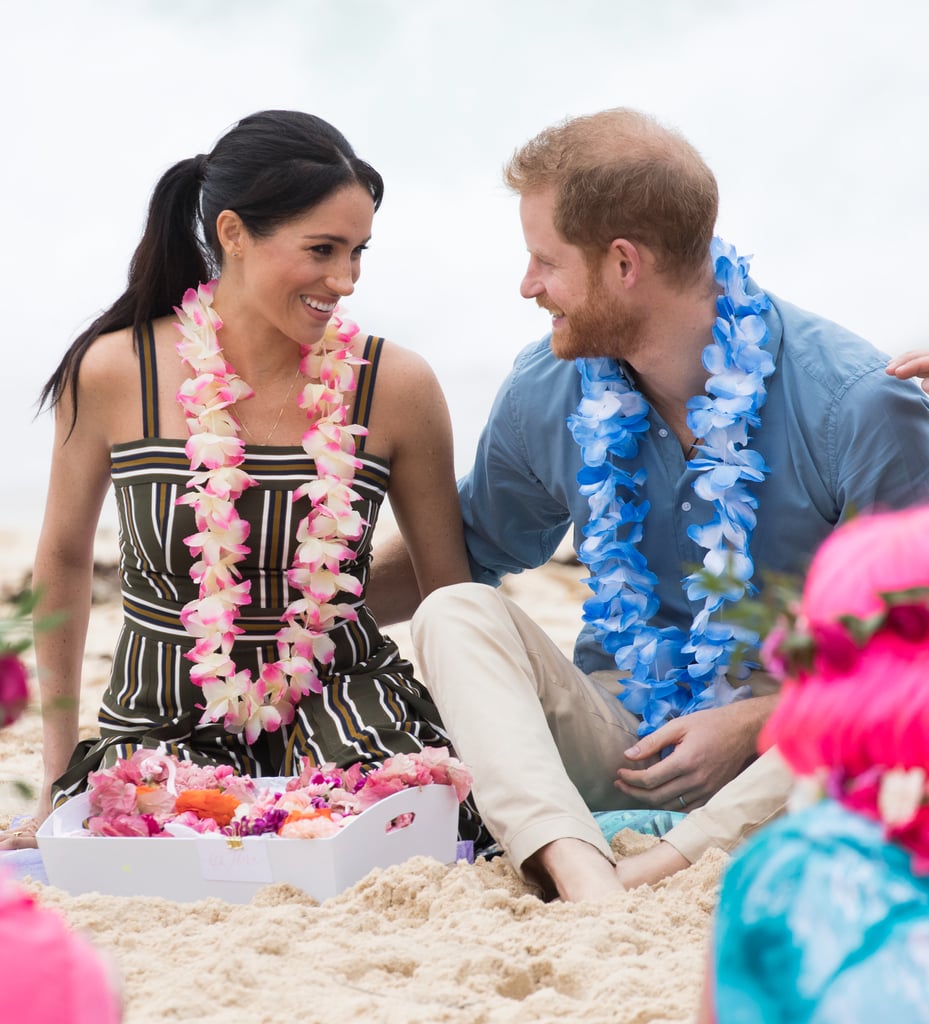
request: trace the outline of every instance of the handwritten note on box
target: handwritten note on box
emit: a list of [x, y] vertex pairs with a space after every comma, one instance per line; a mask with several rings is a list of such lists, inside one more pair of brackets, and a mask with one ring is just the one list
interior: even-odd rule
[[214, 881], [237, 881], [267, 884], [273, 882], [273, 872], [268, 853], [269, 842], [257, 837], [250, 837], [231, 844], [224, 836], [204, 836], [194, 840], [199, 860], [201, 872], [204, 879]]

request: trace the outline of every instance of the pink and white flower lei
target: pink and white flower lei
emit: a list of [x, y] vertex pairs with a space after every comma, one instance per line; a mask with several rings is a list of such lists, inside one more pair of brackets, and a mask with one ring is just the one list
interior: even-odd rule
[[184, 540], [195, 559], [189, 574], [199, 588], [199, 597], [182, 608], [181, 622], [197, 642], [187, 657], [194, 662], [190, 679], [204, 690], [203, 721], [223, 721], [225, 728], [253, 743], [262, 730], [273, 731], [293, 720], [295, 706], [306, 694], [323, 692], [316, 664], [328, 665], [334, 657], [334, 645], [327, 631], [339, 619], [355, 621], [357, 614], [351, 605], [331, 602], [340, 592], [360, 596], [363, 584], [340, 567], [354, 555], [347, 542], [358, 539], [366, 523], [351, 504], [360, 498], [351, 485], [360, 462], [355, 455], [355, 437], [367, 433], [364, 427], [349, 423], [345, 395], [355, 389], [354, 367], [366, 361], [352, 355], [350, 346], [358, 326], [334, 313], [319, 343], [301, 347], [301, 372], [309, 379], [298, 399], [311, 424], [301, 439], [303, 448], [316, 465], [317, 477], [292, 491], [291, 500], [309, 499], [311, 509], [298, 525], [296, 550], [287, 580], [302, 595], [287, 607], [277, 636], [278, 660], [263, 665], [257, 680], [248, 669], [238, 671], [230, 653], [241, 628], [234, 623], [240, 608], [250, 603], [250, 581], [242, 581], [237, 565], [248, 552], [249, 524], [236, 513], [236, 500], [257, 481], [240, 468], [245, 448], [233, 410], [235, 403], [255, 393], [224, 358], [217, 334], [223, 323], [212, 306], [216, 280], [185, 292], [176, 325], [182, 336], [176, 350], [194, 373], [177, 392], [191, 433], [185, 448], [194, 475], [187, 485], [192, 491], [177, 500], [194, 508], [197, 532]]

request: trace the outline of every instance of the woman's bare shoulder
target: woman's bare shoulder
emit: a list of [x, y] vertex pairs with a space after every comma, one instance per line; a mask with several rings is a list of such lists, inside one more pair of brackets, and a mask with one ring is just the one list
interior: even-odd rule
[[124, 387], [128, 373], [137, 376], [138, 361], [135, 352], [131, 327], [99, 335], [89, 346], [81, 361], [78, 379], [82, 390], [95, 392], [101, 389], [108, 391]]
[[415, 351], [385, 340], [378, 365], [366, 447], [370, 450], [394, 459], [402, 450], [408, 450], [426, 436], [435, 439], [446, 436], [450, 431], [447, 404], [437, 376], [426, 359]]
[[[101, 334], [90, 344], [81, 362], [80, 375], [81, 386], [94, 388], [98, 386], [121, 388], [126, 384], [128, 379], [137, 380], [139, 375], [139, 346], [131, 326], [111, 332]], [[162, 353], [172, 352], [177, 337], [172, 327], [172, 318], [164, 317], [153, 321], [156, 345], [160, 362]]]
[[417, 352], [386, 339], [381, 339], [381, 353], [378, 365], [378, 385], [389, 380], [404, 384], [407, 388], [418, 383], [424, 385], [437, 386], [436, 376], [429, 362]]

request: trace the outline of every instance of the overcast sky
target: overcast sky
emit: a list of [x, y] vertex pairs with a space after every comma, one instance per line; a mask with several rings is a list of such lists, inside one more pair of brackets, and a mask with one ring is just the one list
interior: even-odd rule
[[643, 109], [681, 130], [700, 150], [720, 179], [720, 233], [745, 253], [754, 253], [753, 274], [768, 290], [847, 325], [892, 354], [929, 343], [921, 295], [925, 294], [929, 139], [927, 133], [929, 6], [912, 0], [771, 0], [764, 4], [710, 0], [470, 0], [461, 3], [421, 0], [0, 0], [0, 66], [5, 132], [0, 177], [4, 242], [0, 249], [6, 367], [0, 378], [0, 429], [7, 445], [0, 495], [0, 525], [19, 525], [39, 511], [48, 462], [49, 418], [32, 421], [34, 397], [72, 337], [121, 291], [151, 188], [170, 163], [208, 149], [225, 127], [249, 112], [270, 107], [304, 108], [333, 122], [386, 178], [386, 196], [351, 311], [364, 328], [416, 349], [433, 363], [446, 390], [456, 428], [458, 469], [466, 469], [493, 393], [520, 347], [545, 332], [545, 315], [517, 295], [525, 256], [515, 201], [500, 185], [500, 167], [515, 147], [554, 120], [619, 104]]

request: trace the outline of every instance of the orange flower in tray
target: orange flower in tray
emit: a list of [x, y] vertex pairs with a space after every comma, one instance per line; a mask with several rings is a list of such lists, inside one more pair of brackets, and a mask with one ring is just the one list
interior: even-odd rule
[[282, 838], [301, 839], [323, 838], [335, 834], [341, 826], [342, 815], [337, 816], [339, 820], [333, 820], [333, 811], [331, 807], [319, 807], [291, 811], [279, 829], [279, 834]]
[[240, 803], [239, 799], [217, 789], [187, 789], [178, 794], [175, 803], [175, 812], [180, 813], [190, 811], [196, 814], [199, 819], [211, 818], [222, 828], [230, 824]]
[[288, 824], [302, 820], [310, 820], [322, 817], [332, 819], [332, 809], [328, 807], [321, 807], [306, 811], [291, 811], [283, 823]]

